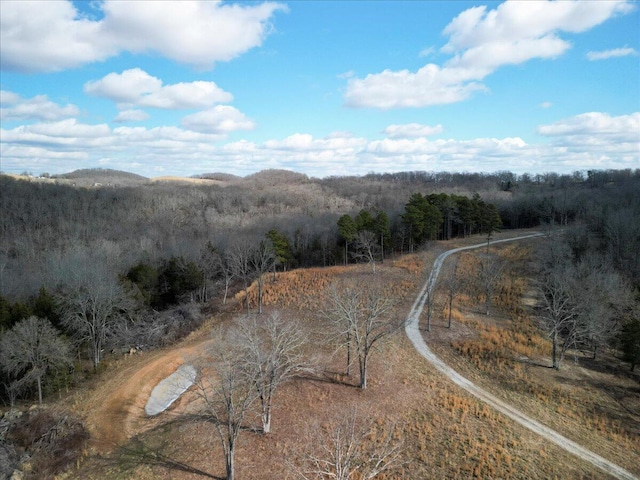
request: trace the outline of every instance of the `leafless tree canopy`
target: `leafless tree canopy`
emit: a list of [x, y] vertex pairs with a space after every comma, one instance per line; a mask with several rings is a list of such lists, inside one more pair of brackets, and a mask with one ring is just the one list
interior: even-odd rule
[[252, 379], [259, 400], [262, 423], [262, 431], [266, 434], [271, 431], [272, 408], [274, 397], [278, 388], [296, 375], [310, 368], [303, 355], [302, 348], [309, 341], [298, 323], [294, 321], [284, 321], [278, 312], [274, 312], [264, 319], [258, 319], [254, 317], [247, 317], [240, 320], [238, 327], [238, 348], [241, 353], [240, 360], [248, 378]]
[[359, 418], [355, 411], [330, 425], [328, 429], [316, 428], [310, 439], [302, 467], [292, 466], [292, 469], [300, 480], [323, 480], [327, 479], [344, 480], [350, 480], [357, 479], [370, 480], [384, 473], [388, 474], [401, 466], [402, 442], [393, 438], [393, 425], [385, 425], [383, 432], [377, 432], [372, 420]]
[[60, 334], [51, 324], [48, 320], [33, 316], [18, 323], [10, 330], [0, 336], [0, 365], [5, 372], [15, 378], [16, 385], [37, 383], [39, 403], [42, 403], [42, 381], [48, 369], [71, 363], [71, 356], [69, 347]]
[[498, 255], [488, 252], [480, 255], [479, 264], [478, 277], [485, 299], [485, 311], [486, 315], [490, 315], [491, 306], [493, 293], [498, 280], [502, 274], [506, 264]]
[[218, 352], [202, 365], [197, 383], [197, 390], [203, 402], [202, 415], [212, 423], [222, 446], [225, 458], [226, 480], [233, 480], [235, 475], [235, 455], [237, 444], [241, 431], [246, 425], [252, 406], [258, 397], [255, 387], [256, 382], [255, 373], [242, 368], [242, 363], [237, 351], [226, 353]]
[[590, 348], [595, 359], [598, 348], [609, 343], [616, 335], [621, 325], [619, 320], [627, 309], [631, 308], [633, 301], [630, 288], [623, 279], [603, 258], [596, 255], [584, 258], [576, 263], [567, 244], [561, 239], [551, 239], [542, 259], [542, 277], [539, 288], [545, 303], [541, 314], [542, 324], [552, 341], [552, 368], [559, 368], [568, 349], [573, 348]]
[[382, 341], [402, 327], [403, 322], [397, 319], [392, 312], [393, 302], [384, 292], [380, 285], [374, 283], [369, 284], [345, 282], [339, 284], [335, 284], [331, 289], [323, 315], [331, 321], [337, 334], [341, 339], [340, 346], [347, 349], [347, 373], [348, 375], [352, 352], [354, 353], [358, 364], [360, 388], [365, 389], [367, 385], [367, 367], [372, 354]]

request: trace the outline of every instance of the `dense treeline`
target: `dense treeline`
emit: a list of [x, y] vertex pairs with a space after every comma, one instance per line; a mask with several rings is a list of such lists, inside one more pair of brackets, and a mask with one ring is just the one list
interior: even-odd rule
[[[139, 177], [125, 174], [120, 184], [117, 171], [100, 171], [92, 182], [91, 171], [76, 172], [66, 178], [88, 188], [50, 181], [29, 182], [0, 175], [1, 210], [0, 229], [0, 330], [9, 331], [28, 318], [42, 319], [74, 345], [76, 353], [85, 351], [95, 368], [106, 351], [144, 344], [151, 346], [173, 341], [197, 325], [201, 318], [196, 307], [217, 295], [225, 301], [230, 290], [243, 287], [270, 270], [365, 261], [374, 266], [388, 255], [408, 252], [430, 241], [479, 234], [490, 236], [496, 229], [565, 225], [575, 225], [565, 237], [576, 264], [597, 255], [604, 270], [611, 268], [636, 288], [640, 282], [640, 170], [577, 172], [571, 175], [460, 174], [419, 172], [311, 179], [299, 173], [272, 170], [242, 178], [225, 175], [206, 175], [194, 182], [145, 182]], [[37, 367], [57, 377], [25, 376], [27, 370], [4, 370], [5, 400], [43, 390], [67, 381], [67, 371], [51, 364]]]

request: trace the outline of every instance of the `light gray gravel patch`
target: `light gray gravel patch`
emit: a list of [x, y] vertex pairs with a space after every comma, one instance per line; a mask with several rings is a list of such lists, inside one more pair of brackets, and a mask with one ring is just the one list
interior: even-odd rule
[[174, 402], [190, 387], [194, 384], [196, 377], [196, 368], [188, 364], [183, 364], [173, 373], [158, 383], [153, 389], [145, 407], [145, 412], [150, 416], [154, 416], [164, 411]]

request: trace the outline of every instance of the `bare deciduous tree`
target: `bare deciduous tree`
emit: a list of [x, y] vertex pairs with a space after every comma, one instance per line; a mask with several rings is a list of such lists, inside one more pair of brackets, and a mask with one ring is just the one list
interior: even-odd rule
[[242, 278], [245, 292], [245, 298], [247, 315], [250, 311], [249, 297], [248, 293], [249, 281], [253, 272], [253, 267], [251, 259], [254, 250], [248, 241], [241, 241], [233, 245], [228, 253], [228, 257], [229, 263], [233, 272], [234, 276]]
[[371, 265], [372, 273], [376, 274], [376, 258], [380, 255], [381, 247], [378, 241], [378, 237], [376, 233], [368, 230], [364, 230], [357, 233], [355, 237], [355, 250], [352, 254], [352, 256], [358, 259], [363, 259]]
[[[330, 426], [328, 431], [316, 435], [309, 443], [302, 468], [293, 468], [299, 478], [305, 480], [322, 480], [326, 479], [345, 480], [361, 479], [366, 480], [372, 479], [383, 473], [388, 473], [401, 466], [402, 443], [393, 439], [393, 426], [385, 425], [385, 431], [378, 433], [372, 421], [360, 422], [355, 412]], [[319, 427], [316, 432], [322, 431]]]
[[222, 266], [221, 255], [211, 242], [208, 242], [202, 250], [200, 254], [199, 267], [202, 272], [204, 277], [200, 293], [200, 297], [203, 302], [207, 302], [209, 295], [209, 285], [215, 281], [221, 273]]
[[225, 459], [226, 479], [233, 480], [235, 475], [235, 453], [240, 432], [245, 426], [245, 420], [251, 408], [257, 397], [255, 387], [255, 379], [247, 375], [247, 371], [241, 367], [241, 362], [236, 352], [227, 355], [220, 353], [212, 363], [203, 367], [196, 383], [198, 393], [204, 402], [203, 415], [211, 421], [214, 425], [223, 449]]
[[577, 302], [575, 286], [573, 282], [575, 275], [574, 269], [568, 266], [559, 265], [547, 274], [540, 288], [545, 301], [545, 306], [543, 316], [544, 327], [552, 340], [552, 367], [558, 370], [568, 348], [575, 345], [578, 329], [578, 321], [579, 311]]
[[457, 274], [458, 258], [454, 257], [450, 262], [442, 277], [442, 283], [446, 289], [448, 309], [448, 328], [451, 328], [452, 314], [453, 303], [461, 287], [461, 280]]
[[487, 253], [487, 254], [480, 254], [478, 276], [485, 298], [485, 311], [486, 315], [490, 315], [492, 298], [497, 281], [502, 274], [505, 267], [505, 262], [496, 255]]
[[323, 311], [323, 315], [332, 321], [339, 334], [344, 340], [343, 346], [347, 348], [347, 361], [349, 366], [351, 349], [355, 350], [359, 371], [359, 387], [365, 389], [367, 385], [367, 367], [372, 353], [381, 341], [402, 327], [403, 323], [392, 316], [391, 311], [393, 304], [390, 298], [384, 296], [381, 286], [346, 283], [341, 285], [335, 285], [331, 290], [327, 308]]
[[134, 303], [116, 280], [101, 276], [99, 269], [93, 278], [88, 278], [81, 282], [70, 284], [64, 287], [58, 297], [62, 306], [63, 316], [63, 324], [73, 332], [77, 342], [87, 342], [94, 367], [97, 367], [102, 359], [103, 351], [108, 335], [133, 307]]
[[250, 262], [252, 269], [257, 276], [258, 288], [258, 313], [262, 314], [263, 280], [264, 274], [271, 270], [275, 264], [276, 258], [272, 242], [269, 240], [263, 240], [253, 249], [250, 258]]
[[0, 365], [7, 374], [15, 377], [19, 377], [18, 381], [22, 384], [35, 382], [37, 386], [39, 403], [42, 403], [42, 380], [49, 368], [71, 363], [71, 355], [68, 345], [48, 320], [32, 316], [19, 322], [10, 330], [4, 333], [0, 339]]
[[225, 252], [218, 256], [219, 268], [224, 284], [223, 305], [226, 304], [230, 285], [235, 275], [235, 272], [231, 254], [229, 252]]
[[258, 321], [254, 318], [247, 317], [242, 320], [239, 327], [240, 333], [239, 338], [242, 355], [241, 360], [247, 372], [247, 377], [254, 380], [254, 387], [258, 395], [261, 410], [262, 430], [265, 434], [270, 433], [271, 425], [273, 399], [278, 388], [297, 374], [308, 368], [304, 362], [301, 350], [307, 339], [297, 322], [283, 320], [278, 313], [274, 312], [264, 320]]
[[632, 294], [622, 277], [607, 264], [594, 257], [589, 261], [583, 261], [577, 267], [577, 280], [580, 284], [577, 293], [580, 315], [580, 328], [578, 341], [591, 349], [595, 360], [599, 348], [605, 346], [615, 337], [620, 326], [619, 320], [623, 317], [623, 313], [632, 303]]

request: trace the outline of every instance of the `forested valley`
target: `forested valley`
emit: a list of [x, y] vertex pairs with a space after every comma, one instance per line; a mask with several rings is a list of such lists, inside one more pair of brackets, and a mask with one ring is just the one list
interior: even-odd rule
[[[597, 356], [599, 349], [614, 348], [631, 369], [640, 362], [640, 173], [639, 169], [578, 172], [572, 174], [454, 173], [408, 172], [319, 179], [288, 171], [266, 170], [244, 178], [212, 173], [189, 179], [152, 180], [125, 173], [107, 170], [86, 170], [39, 179], [1, 175], [0, 258], [0, 401], [7, 406], [23, 401], [39, 401], [80, 384], [99, 371], [104, 357], [170, 345], [197, 328], [208, 315], [217, 311], [233, 296], [257, 281], [258, 293], [254, 304], [245, 295], [243, 309], [261, 311], [262, 278], [272, 272], [362, 263], [374, 270], [387, 259], [430, 248], [434, 242], [475, 236], [488, 244], [498, 230], [534, 228], [553, 238], [535, 254], [542, 300], [540, 327], [553, 342], [553, 367], [559, 367], [568, 349], [581, 348]], [[38, 354], [32, 356], [33, 339], [41, 337]]]

